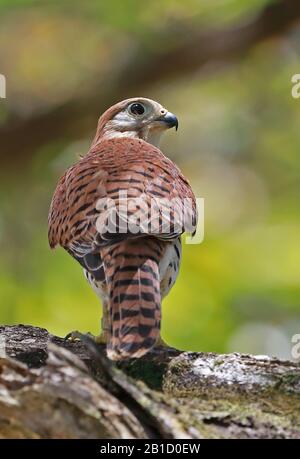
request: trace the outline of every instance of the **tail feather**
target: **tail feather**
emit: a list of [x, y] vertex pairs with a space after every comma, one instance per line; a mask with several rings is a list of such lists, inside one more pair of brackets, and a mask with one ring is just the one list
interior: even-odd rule
[[138, 358], [148, 352], [155, 344], [160, 335], [161, 305], [160, 284], [158, 263], [164, 246], [160, 241], [148, 240], [146, 246], [143, 239], [119, 242], [113, 246], [101, 249], [101, 254], [104, 264], [109, 296], [110, 330], [110, 336], [107, 348], [108, 357], [113, 360], [120, 360], [128, 358]]

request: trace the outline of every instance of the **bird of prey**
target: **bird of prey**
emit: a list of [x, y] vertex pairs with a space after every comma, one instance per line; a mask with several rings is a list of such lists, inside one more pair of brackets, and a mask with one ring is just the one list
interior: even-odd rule
[[59, 181], [52, 199], [49, 214], [49, 243], [51, 248], [60, 245], [82, 265], [86, 278], [103, 303], [102, 330], [99, 341], [106, 343], [108, 358], [118, 360], [141, 357], [160, 341], [161, 305], [162, 298], [167, 295], [177, 278], [181, 256], [181, 234], [186, 231], [193, 232], [197, 221], [195, 198], [189, 183], [175, 164], [161, 152], [157, 146], [163, 132], [169, 128], [178, 127], [177, 118], [157, 102], [146, 98], [138, 97], [119, 102], [111, 107], [100, 117], [95, 137], [87, 154], [65, 172]]

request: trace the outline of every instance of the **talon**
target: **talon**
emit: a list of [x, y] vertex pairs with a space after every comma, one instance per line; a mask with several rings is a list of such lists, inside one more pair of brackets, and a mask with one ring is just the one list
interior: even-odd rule
[[80, 340], [80, 335], [81, 335], [79, 331], [73, 331], [69, 333], [64, 337], [64, 339], [65, 341], [76, 342]]

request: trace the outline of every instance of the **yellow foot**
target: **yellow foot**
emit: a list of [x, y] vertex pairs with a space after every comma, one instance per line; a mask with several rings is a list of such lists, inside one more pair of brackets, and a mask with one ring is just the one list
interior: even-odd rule
[[[96, 336], [90, 333], [91, 332], [85, 333], [98, 344], [107, 344], [108, 340], [107, 333], [102, 331], [100, 335]], [[66, 335], [64, 339], [69, 341], [72, 342], [76, 342], [81, 340], [81, 335], [83, 334], [78, 331], [72, 331]]]
[[77, 331], [73, 331], [67, 334], [64, 338], [64, 340], [72, 342], [80, 341], [80, 337], [81, 333], [80, 332], [76, 330]]

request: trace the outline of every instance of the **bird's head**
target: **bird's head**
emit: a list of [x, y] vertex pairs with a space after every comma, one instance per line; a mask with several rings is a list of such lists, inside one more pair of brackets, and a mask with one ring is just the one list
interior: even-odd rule
[[157, 146], [159, 143], [162, 133], [168, 129], [173, 127], [178, 128], [178, 121], [175, 115], [169, 112], [161, 105], [157, 102], [150, 99], [139, 97], [128, 99], [118, 103], [111, 107], [100, 117], [96, 136], [94, 141], [94, 145], [103, 139], [118, 137], [127, 137], [143, 139], [147, 142]]

